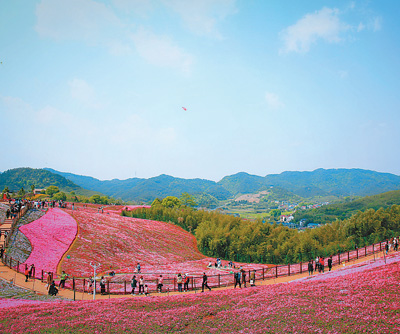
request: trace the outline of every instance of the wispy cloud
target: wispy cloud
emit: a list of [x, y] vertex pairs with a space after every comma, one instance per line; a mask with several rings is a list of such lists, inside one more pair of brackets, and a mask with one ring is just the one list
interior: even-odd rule
[[169, 8], [179, 14], [185, 25], [187, 27], [194, 33], [198, 35], [205, 35], [217, 38], [223, 38], [217, 27], [218, 23], [223, 20], [229, 15], [234, 15], [237, 11], [235, 4], [235, 0], [204, 0], [198, 1], [176, 0], [162, 0], [163, 3]]
[[191, 67], [193, 63], [193, 57], [178, 46], [167, 36], [159, 36], [141, 27], [136, 33], [132, 34], [132, 39], [139, 54], [151, 64], [159, 66], [176, 68], [188, 73], [191, 71]]
[[294, 24], [285, 29], [280, 33], [284, 43], [284, 47], [280, 51], [284, 53], [291, 52], [296, 52], [303, 53], [308, 52], [312, 44], [316, 43], [319, 39], [331, 43], [339, 43], [342, 39], [341, 34], [351, 27], [339, 18], [340, 11], [337, 9], [324, 8], [320, 10], [306, 15]]
[[81, 103], [87, 108], [95, 109], [99, 109], [102, 105], [98, 102], [99, 99], [95, 92], [94, 88], [85, 81], [84, 79], [75, 78], [68, 82], [70, 89], [71, 97]]
[[274, 93], [268, 92], [266, 92], [265, 95], [265, 99], [269, 108], [274, 109], [280, 109], [284, 107], [285, 105], [280, 99], [278, 95]]

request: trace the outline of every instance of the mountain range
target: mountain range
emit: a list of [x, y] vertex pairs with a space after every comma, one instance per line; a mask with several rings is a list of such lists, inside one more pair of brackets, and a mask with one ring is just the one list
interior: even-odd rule
[[270, 174], [263, 177], [242, 172], [222, 178], [219, 182], [202, 179], [186, 179], [163, 175], [146, 179], [140, 178], [131, 178], [124, 180], [115, 179], [103, 181], [92, 177], [63, 172], [48, 168], [41, 169], [23, 168], [17, 168], [0, 173], [0, 188], [7, 186], [12, 190], [18, 191], [21, 187], [28, 189], [33, 184], [38, 188], [54, 185], [65, 191], [74, 191], [78, 194], [89, 194], [100, 193], [127, 201], [137, 201], [150, 202], [157, 197], [162, 198], [168, 196], [179, 196], [184, 192], [194, 195], [209, 194], [220, 200], [225, 200], [241, 194], [256, 193], [274, 186], [282, 188], [304, 198], [309, 198], [317, 196], [364, 196], [373, 195], [393, 190], [400, 190], [400, 176], [392, 174], [360, 169], [319, 169], [309, 172], [286, 171], [280, 174]]

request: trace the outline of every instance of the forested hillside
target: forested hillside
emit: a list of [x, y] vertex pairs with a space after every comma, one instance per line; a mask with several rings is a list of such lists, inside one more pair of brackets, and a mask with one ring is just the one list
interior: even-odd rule
[[196, 237], [199, 249], [207, 256], [220, 257], [228, 260], [248, 262], [281, 263], [307, 261], [318, 255], [327, 256], [335, 254], [339, 251], [349, 250], [383, 240], [400, 234], [400, 205], [394, 205], [385, 209], [369, 209], [364, 212], [359, 212], [346, 220], [333, 222], [314, 229], [308, 229], [301, 231], [290, 229], [281, 225], [264, 223], [260, 220], [254, 221], [248, 221], [228, 215], [200, 210], [195, 210], [185, 207], [166, 208], [160, 202], [155, 201], [150, 209], [139, 209], [132, 212], [124, 212], [125, 215], [156, 220], [170, 221], [193, 233]]
[[22, 187], [28, 193], [31, 189], [32, 184], [36, 188], [46, 188], [50, 186], [57, 186], [61, 191], [68, 192], [74, 191], [78, 195], [90, 196], [98, 193], [93, 191], [84, 189], [71, 181], [61, 176], [42, 169], [24, 168], [16, 168], [0, 173], [0, 190], [3, 190], [7, 186], [11, 192], [18, 192]]
[[342, 220], [350, 217], [359, 211], [365, 211], [369, 209], [377, 210], [381, 208], [385, 209], [395, 204], [400, 206], [400, 191], [391, 191], [386, 193], [354, 199], [350, 198], [345, 198], [343, 203], [331, 204], [310, 210], [297, 210], [294, 214], [295, 222], [299, 222], [300, 220], [305, 219], [307, 223], [324, 224], [332, 222], [338, 219]]

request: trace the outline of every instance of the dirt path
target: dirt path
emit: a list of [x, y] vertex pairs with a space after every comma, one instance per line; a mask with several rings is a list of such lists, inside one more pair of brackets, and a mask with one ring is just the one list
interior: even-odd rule
[[[33, 291], [37, 294], [42, 295], [47, 295], [47, 290], [45, 284], [38, 280], [31, 279], [27, 282], [25, 282], [25, 276], [7, 267], [2, 263], [0, 261], [0, 277], [8, 281], [12, 281], [16, 286]], [[279, 277], [275, 279], [263, 280], [265, 281], [259, 280], [256, 283], [257, 286], [261, 286], [289, 282], [308, 276], [308, 272], [284, 277]], [[92, 300], [94, 296], [87, 293], [80, 292], [76, 292], [74, 297], [74, 292], [68, 289], [59, 289], [59, 293], [58, 296], [68, 299], [74, 300]], [[369, 261], [383, 257], [383, 252], [379, 252], [350, 262], [346, 262], [346, 266]], [[141, 298], [146, 296], [116, 295], [104, 295], [96, 294], [96, 299], [132, 298]], [[196, 291], [191, 291], [182, 293], [176, 292], [171, 292], [167, 294], [169, 295], [188, 294], [199, 293], [200, 289]], [[230, 285], [229, 287], [213, 288], [213, 291], [220, 290], [234, 289]], [[332, 268], [332, 272], [343, 267], [343, 265], [337, 265]], [[151, 296], [165, 296], [165, 293], [162, 294], [152, 293]], [[315, 274], [319, 276], [324, 274]]]

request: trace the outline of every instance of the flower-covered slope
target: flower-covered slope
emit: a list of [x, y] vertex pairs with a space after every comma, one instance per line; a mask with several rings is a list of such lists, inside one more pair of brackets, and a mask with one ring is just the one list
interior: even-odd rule
[[162, 222], [152, 221], [119, 216], [114, 214], [103, 214], [87, 210], [69, 211], [79, 224], [79, 234], [73, 246], [62, 263], [62, 269], [71, 275], [80, 276], [88, 276], [93, 272], [89, 262], [101, 263], [100, 271], [114, 270], [118, 272], [133, 272], [138, 262], [146, 272], [152, 272], [158, 268], [189, 261], [201, 260], [205, 258], [198, 250], [194, 236], [175, 225]]
[[77, 223], [70, 215], [58, 208], [49, 209], [49, 210], [44, 216], [26, 225], [21, 226], [20, 230], [29, 240], [32, 246], [32, 251], [25, 263], [28, 265], [35, 264], [37, 276], [42, 270], [56, 272], [57, 270], [57, 266], [63, 255], [67, 251], [74, 239], [77, 233]]
[[140, 298], [134, 298], [96, 301], [68, 302], [56, 306], [46, 303], [6, 308], [0, 315], [0, 332], [25, 333], [40, 333], [50, 331], [54, 333], [117, 333], [121, 332], [140, 333], [297, 333], [399, 333], [400, 327], [398, 288], [400, 283], [399, 257], [396, 253], [392, 262], [385, 265], [383, 258], [374, 264], [354, 267], [352, 271], [345, 269], [340, 275], [326, 274], [317, 275], [320, 280], [307, 280], [253, 288], [229, 290], [201, 294]]

